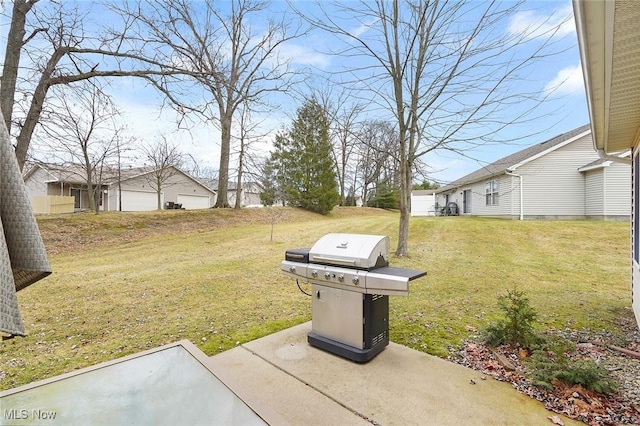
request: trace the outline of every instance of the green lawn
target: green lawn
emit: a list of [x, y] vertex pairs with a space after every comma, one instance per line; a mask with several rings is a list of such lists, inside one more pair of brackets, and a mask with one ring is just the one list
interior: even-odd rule
[[[286, 209], [274, 217], [262, 209], [235, 211], [210, 210], [198, 213], [180, 211], [137, 214], [76, 215], [39, 219], [55, 274], [18, 294], [28, 336], [0, 343], [0, 389], [6, 389], [185, 338], [192, 341], [210, 356], [247, 341], [310, 320], [310, 300], [298, 290], [294, 282], [279, 273], [279, 264], [288, 248], [310, 247], [318, 238], [329, 232], [348, 232], [390, 235], [393, 249], [397, 243], [398, 214], [370, 209], [340, 209], [325, 217]], [[570, 221], [513, 221], [459, 217], [411, 218], [408, 259], [391, 258], [391, 265], [429, 271], [427, 277], [412, 282], [409, 297], [390, 297], [391, 340], [435, 355], [446, 356], [449, 348], [459, 346], [470, 330], [482, 328], [498, 315], [496, 296], [515, 286], [527, 293], [534, 308], [540, 313], [541, 327], [606, 329], [619, 334], [617, 320], [630, 315], [629, 223]], [[272, 241], [270, 237], [272, 220], [276, 221]]]

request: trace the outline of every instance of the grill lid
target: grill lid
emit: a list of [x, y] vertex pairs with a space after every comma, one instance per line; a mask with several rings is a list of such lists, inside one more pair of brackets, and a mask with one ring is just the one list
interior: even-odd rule
[[336, 265], [353, 268], [371, 270], [389, 265], [389, 238], [386, 236], [354, 234], [330, 233], [319, 239], [309, 251], [308, 257], [309, 262], [330, 265]]

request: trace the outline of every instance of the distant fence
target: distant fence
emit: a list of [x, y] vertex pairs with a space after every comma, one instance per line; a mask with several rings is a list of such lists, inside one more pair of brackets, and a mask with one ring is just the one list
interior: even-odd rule
[[32, 206], [35, 214], [45, 214], [68, 213], [74, 213], [75, 199], [71, 196], [32, 196]]

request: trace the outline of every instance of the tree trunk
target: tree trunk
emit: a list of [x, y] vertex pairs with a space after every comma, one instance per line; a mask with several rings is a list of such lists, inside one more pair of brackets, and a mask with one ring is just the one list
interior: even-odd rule
[[229, 208], [228, 197], [229, 160], [230, 156], [231, 124], [231, 115], [226, 113], [221, 107], [220, 121], [221, 125], [221, 139], [220, 162], [219, 169], [218, 192], [215, 207], [218, 208]]
[[407, 137], [408, 129], [404, 122], [404, 115], [400, 107], [398, 115], [400, 117], [399, 134], [399, 152], [400, 160], [399, 164], [400, 170], [400, 193], [399, 195], [400, 213], [398, 239], [398, 243], [395, 255], [399, 257], [408, 257], [409, 216], [410, 202], [411, 172], [411, 162], [407, 157], [408, 153], [407, 144], [408, 144]]
[[157, 200], [157, 210], [161, 210], [162, 208], [161, 192], [162, 186], [162, 182], [160, 178], [158, 177], [156, 178]]
[[22, 129], [17, 137], [16, 154], [19, 166], [22, 170], [27, 159], [28, 148], [35, 128], [39, 121], [47, 93], [50, 87], [50, 83], [51, 76], [57, 64], [63, 55], [63, 49], [57, 49], [51, 57], [42, 73], [38, 84], [34, 92], [32, 101]]
[[401, 186], [399, 199], [400, 205], [400, 215], [399, 224], [398, 243], [395, 255], [401, 257], [408, 257], [408, 251], [409, 224], [410, 214], [410, 202], [411, 170], [411, 164], [407, 161], [401, 161], [401, 173], [400, 171]]
[[100, 186], [96, 185], [93, 190], [93, 198], [94, 204], [95, 214], [98, 215], [100, 210], [100, 199], [102, 195], [102, 191]]
[[4, 121], [8, 132], [11, 132], [11, 122], [17, 77], [19, 66], [20, 56], [24, 41], [25, 31], [26, 15], [32, 7], [34, 2], [27, 2], [24, 0], [14, 0], [11, 23], [8, 35], [3, 69], [0, 86], [0, 108], [2, 111]]
[[122, 169], [121, 156], [120, 143], [118, 139], [118, 149], [117, 153], [118, 157], [118, 165], [117, 176], [118, 182], [117, 180], [118, 196], [118, 211], [122, 212], [122, 188], [121, 183], [122, 177], [121, 173]]
[[345, 196], [345, 184], [346, 166], [346, 162], [345, 160], [346, 154], [343, 150], [343, 157], [341, 167], [341, 171], [339, 174], [339, 178], [340, 200], [340, 204], [341, 206], [345, 206], [346, 197]]
[[89, 204], [89, 209], [93, 211], [95, 211], [96, 203], [96, 195], [92, 181], [92, 176], [90, 172], [88, 172], [87, 175], [87, 192]]
[[242, 185], [243, 158], [244, 156], [244, 139], [241, 140], [239, 157], [238, 172], [236, 188], [236, 196], [234, 209], [241, 209]]

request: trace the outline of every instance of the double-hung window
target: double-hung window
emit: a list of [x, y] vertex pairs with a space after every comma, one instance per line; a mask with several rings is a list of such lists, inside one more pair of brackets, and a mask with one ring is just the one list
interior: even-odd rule
[[499, 195], [498, 180], [493, 180], [486, 183], [485, 189], [486, 197], [486, 205], [489, 206], [494, 205], [498, 205]]

